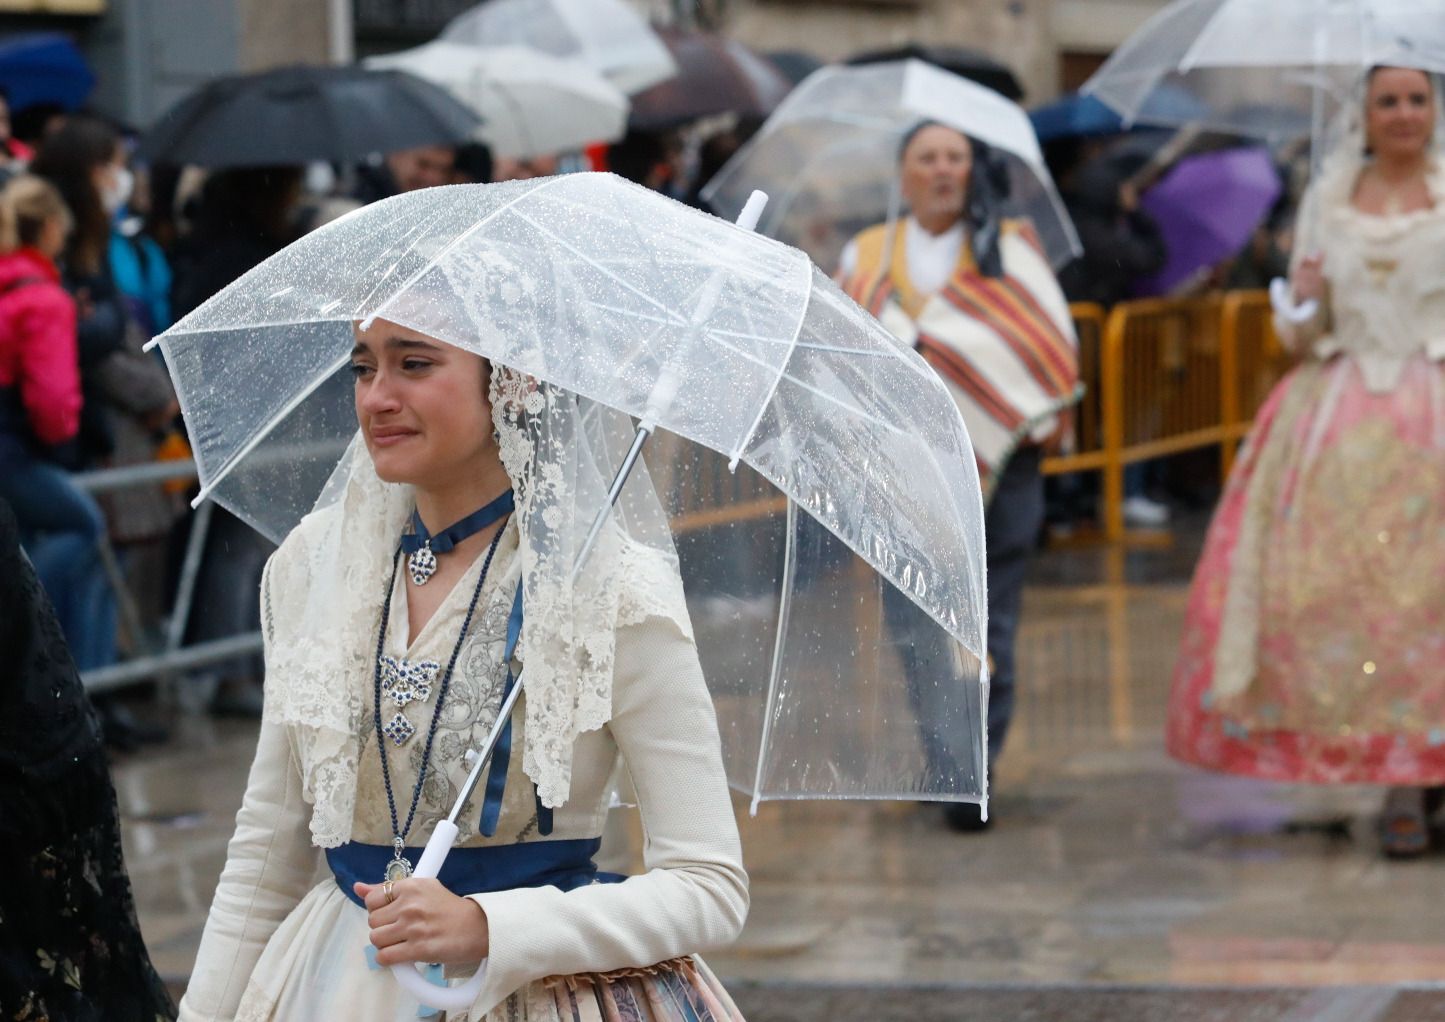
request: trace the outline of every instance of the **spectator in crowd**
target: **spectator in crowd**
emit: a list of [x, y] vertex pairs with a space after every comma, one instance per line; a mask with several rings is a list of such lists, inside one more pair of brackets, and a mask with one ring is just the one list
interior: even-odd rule
[[[298, 233], [296, 219], [301, 200], [304, 172], [302, 167], [234, 168], [209, 175], [201, 190], [190, 232], [178, 242], [174, 257], [173, 308], [179, 319], [294, 239]], [[259, 591], [261, 571], [274, 545], [234, 516], [217, 507], [213, 513], [196, 590], [195, 607], [186, 636], [191, 643], [259, 630]], [[260, 665], [253, 658], [246, 658], [218, 666], [218, 685], [210, 704], [211, 711], [221, 715], [258, 716], [261, 708]]]
[[[1153, 219], [1139, 205], [1138, 185], [1123, 175], [1121, 166], [1105, 146], [1085, 144], [1076, 163], [1064, 170], [1059, 180], [1060, 193], [1079, 235], [1082, 254], [1059, 273], [1059, 281], [1069, 302], [1094, 302], [1107, 308], [1130, 297], [1133, 282], [1163, 269], [1167, 256], [1164, 239]], [[1132, 465], [1126, 470], [1124, 512], [1126, 521], [1133, 526], [1158, 528], [1169, 524], [1169, 506], [1148, 496], [1149, 485], [1158, 468], [1157, 462]], [[1067, 516], [1084, 499], [1077, 476], [1055, 481], [1051, 495], [1055, 505], [1050, 517]]]
[[178, 241], [173, 256], [174, 284], [172, 294], [173, 315], [179, 319], [257, 264], [279, 251], [297, 237], [295, 214], [302, 196], [303, 168], [287, 166], [226, 169], [208, 176], [192, 214], [190, 231]]
[[[988, 655], [993, 664], [988, 712], [988, 757], [991, 765], [999, 756], [1014, 709], [1015, 647], [1024, 579], [1043, 521], [1044, 497], [1041, 464], [1044, 451], [1065, 429], [1066, 412], [1079, 398], [1076, 340], [1062, 293], [1029, 223], [1004, 216], [1009, 192], [1007, 169], [987, 144], [937, 122], [923, 121], [906, 134], [899, 152], [899, 187], [910, 212], [907, 219], [875, 225], [856, 236], [841, 253], [839, 276], [850, 296], [877, 315], [924, 355], [955, 399], [971, 437], [985, 495], [988, 589]], [[955, 673], [953, 642], [939, 642], [939, 628], [904, 595], [885, 586], [884, 617], [900, 655], [922, 727], [930, 728], [929, 693], [939, 688], [939, 678]], [[945, 806], [947, 822], [960, 831], [980, 830], [986, 826], [977, 804], [956, 803]], [[925, 733], [942, 770], [957, 770], [962, 756], [950, 747], [952, 736]], [[926, 335], [916, 328], [920, 320], [929, 323]], [[1027, 295], [1027, 300], [1000, 298], [1004, 295]]]
[[[133, 185], [120, 135], [109, 123], [88, 115], [67, 116], [49, 132], [31, 164], [31, 171], [52, 183], [64, 198], [75, 224], [61, 257], [62, 281], [77, 303], [77, 335], [83, 400], [80, 427], [71, 467], [118, 466], [152, 459], [161, 437], [173, 422], [179, 408], [162, 364], [140, 350], [146, 338], [132, 320], [112, 274], [109, 259], [112, 219], [129, 199]], [[127, 488], [101, 498], [110, 539], [121, 544], [157, 539], [168, 533], [182, 505], [159, 485]], [[165, 730], [140, 723], [112, 698], [97, 701], [107, 728], [107, 737], [120, 747], [165, 739]], [[76, 653], [83, 668], [90, 666], [81, 650]]]
[[84, 466], [107, 460], [117, 452], [116, 419], [129, 417], [147, 433], [166, 428], [178, 410], [162, 367], [154, 360], [137, 353], [143, 337], [127, 335], [133, 324], [108, 262], [112, 219], [130, 198], [133, 181], [118, 131], [94, 116], [70, 116], [45, 141], [32, 164], [32, 171], [53, 183], [60, 191], [77, 224], [63, 254], [62, 275], [79, 308], [79, 354], [85, 400], [81, 426], [79, 457]]
[[459, 184], [468, 184], [489, 183], [496, 180], [496, 160], [488, 147], [481, 143], [470, 143], [456, 148], [453, 172], [450, 183]]
[[494, 161], [493, 179], [497, 181], [522, 180], [554, 175], [558, 172], [558, 158], [550, 154], [527, 158], [505, 157], [497, 157]]
[[456, 151], [446, 146], [424, 146], [387, 154], [380, 162], [361, 165], [357, 172], [358, 180], [354, 193], [355, 198], [365, 204], [405, 192], [452, 183], [456, 167]]
[[1108, 307], [1129, 297], [1134, 281], [1163, 269], [1167, 255], [1163, 236], [1152, 218], [1140, 208], [1137, 186], [1123, 177], [1106, 152], [1099, 151], [1065, 174], [1059, 181], [1060, 194], [1079, 235], [1082, 255], [1059, 273], [1060, 284], [1071, 302], [1093, 302]]
[[172, 276], [169, 261], [160, 243], [150, 232], [149, 224], [152, 201], [149, 172], [142, 167], [133, 170], [135, 185], [132, 197], [114, 219], [108, 253], [114, 279], [127, 304], [128, 311], [145, 336], [151, 337], [165, 330], [172, 322], [170, 299]]
[[10, 504], [80, 669], [102, 668], [115, 660], [116, 606], [105, 577], [98, 546], [106, 525], [97, 503], [74, 483], [58, 460], [79, 433], [83, 393], [76, 352], [76, 304], [62, 286], [56, 261], [64, 250], [73, 219], [58, 190], [40, 178], [22, 174], [0, 191], [0, 350], [0, 498]]

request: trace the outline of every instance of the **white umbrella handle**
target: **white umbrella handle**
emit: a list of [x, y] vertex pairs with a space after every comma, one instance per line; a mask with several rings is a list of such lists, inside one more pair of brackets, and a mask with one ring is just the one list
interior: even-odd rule
[[[456, 986], [436, 985], [426, 979], [421, 965], [406, 964], [391, 966], [393, 976], [400, 985], [427, 1006], [451, 1012], [458, 1012], [470, 1008], [486, 979], [487, 964], [484, 959], [474, 976], [464, 983]], [[437, 823], [433, 833], [412, 876], [418, 878], [435, 878], [454, 843], [458, 834], [458, 827], [447, 819]]]
[[[457, 837], [458, 829], [454, 821], [471, 795], [522, 690], [523, 679], [519, 677], [500, 709], [493, 730], [481, 752], [472, 762], [472, 769], [449, 818], [438, 822], [412, 875], [417, 878], [436, 878]], [[452, 1012], [465, 1010], [473, 1003], [486, 978], [487, 962], [483, 960], [474, 976], [465, 983], [455, 986], [433, 984], [425, 978], [422, 964], [392, 965], [392, 973], [398, 983], [427, 1006]], [[574, 571], [582, 568], [608, 511], [619, 495], [626, 478], [655, 422], [652, 416], [668, 407], [676, 395], [677, 378], [667, 366], [648, 401], [648, 412], [610, 493], [607, 507], [603, 508], [584, 541]], [[769, 197], [762, 191], [754, 191], [735, 222], [748, 231], [754, 231]], [[717, 277], [710, 285], [720, 290], [721, 278]]]

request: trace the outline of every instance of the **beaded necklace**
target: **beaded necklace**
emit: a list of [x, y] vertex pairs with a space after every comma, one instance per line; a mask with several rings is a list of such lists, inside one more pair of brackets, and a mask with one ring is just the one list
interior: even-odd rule
[[[393, 858], [386, 866], [384, 880], [397, 880], [409, 877], [414, 869], [404, 856], [405, 838], [411, 828], [428, 771], [432, 747], [452, 674], [505, 526], [503, 524], [492, 540], [457, 640], [442, 678], [429, 726], [421, 764], [404, 826], [398, 826], [398, 815], [390, 776], [386, 742], [388, 731], [382, 724], [383, 687], [382, 682], [384, 653], [392, 596], [402, 552], [400, 546], [394, 556], [392, 573], [382, 609], [374, 675], [374, 723], [393, 836]], [[394, 728], [391, 737], [400, 745], [410, 733], [398, 740]]]

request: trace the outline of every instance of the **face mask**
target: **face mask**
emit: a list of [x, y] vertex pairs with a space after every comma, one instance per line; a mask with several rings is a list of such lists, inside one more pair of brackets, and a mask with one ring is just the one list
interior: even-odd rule
[[132, 195], [134, 186], [134, 177], [131, 171], [124, 167], [117, 167], [114, 172], [114, 182], [110, 187], [103, 190], [101, 198], [107, 213], [114, 214], [122, 208], [128, 202]]

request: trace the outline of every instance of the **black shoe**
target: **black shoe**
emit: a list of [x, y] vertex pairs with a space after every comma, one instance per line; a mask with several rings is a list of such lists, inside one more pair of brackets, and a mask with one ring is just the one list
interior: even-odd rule
[[987, 819], [983, 818], [981, 807], [976, 803], [947, 803], [944, 807], [945, 820], [950, 829], [956, 832], [971, 833], [983, 832], [991, 828], [993, 820], [992, 815]]

